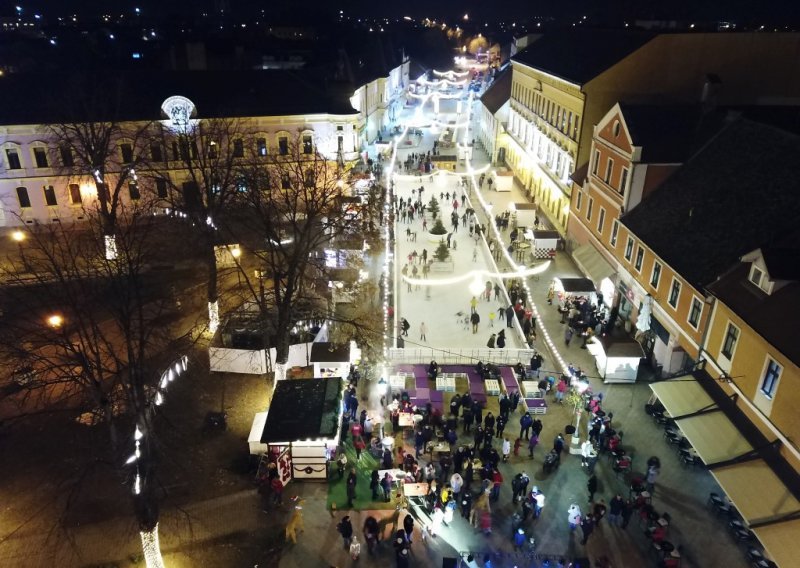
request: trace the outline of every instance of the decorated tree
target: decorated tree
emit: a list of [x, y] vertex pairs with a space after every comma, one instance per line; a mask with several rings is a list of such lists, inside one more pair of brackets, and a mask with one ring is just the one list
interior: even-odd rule
[[440, 211], [438, 200], [433, 195], [428, 204], [427, 210], [431, 213], [433, 219], [436, 220], [438, 215]]
[[450, 253], [446, 243], [442, 240], [439, 244], [437, 248], [434, 253], [434, 256], [438, 262], [446, 262], [450, 257]]

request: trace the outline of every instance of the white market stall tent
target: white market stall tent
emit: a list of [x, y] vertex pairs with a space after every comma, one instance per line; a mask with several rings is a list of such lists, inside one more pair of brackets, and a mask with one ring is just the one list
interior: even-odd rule
[[633, 340], [608, 340], [602, 341], [595, 337], [587, 340], [587, 350], [593, 355], [598, 373], [603, 377], [605, 383], [633, 383], [637, 381], [639, 365], [644, 355], [643, 349], [639, 343]]

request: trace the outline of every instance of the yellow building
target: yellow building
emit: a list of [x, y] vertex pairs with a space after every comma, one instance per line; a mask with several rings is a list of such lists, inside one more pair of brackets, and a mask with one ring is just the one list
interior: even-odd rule
[[670, 96], [677, 102], [694, 103], [702, 100], [724, 104], [751, 104], [768, 99], [783, 100], [800, 97], [800, 77], [786, 75], [783, 69], [794, 66], [800, 42], [800, 34], [665, 34], [596, 30], [544, 34], [512, 58], [512, 84], [508, 124], [498, 143], [498, 161], [507, 163], [520, 183], [559, 231], [566, 234], [571, 194], [570, 176], [579, 166], [588, 162], [593, 128], [617, 101]]

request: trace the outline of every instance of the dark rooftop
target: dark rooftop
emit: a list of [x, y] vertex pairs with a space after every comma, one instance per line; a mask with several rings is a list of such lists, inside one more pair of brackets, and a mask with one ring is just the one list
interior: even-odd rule
[[330, 378], [316, 379], [289, 379], [277, 382], [261, 438], [261, 443], [270, 443], [334, 437], [338, 429], [342, 390], [342, 378]]
[[739, 118], [725, 128], [698, 153], [692, 157], [638, 206], [621, 218], [621, 222], [667, 263], [697, 288], [701, 289], [725, 272], [745, 254], [792, 230], [800, 216], [800, 164], [796, 159], [800, 152], [800, 137], [777, 128]]
[[350, 348], [349, 344], [342, 345], [338, 345], [326, 342], [316, 342], [312, 344], [310, 357], [310, 361], [318, 363], [326, 362], [345, 363], [350, 361]]
[[692, 155], [715, 134], [723, 127], [726, 114], [723, 110], [704, 112], [700, 105], [642, 105], [621, 103], [620, 106], [634, 146], [642, 147], [641, 161], [645, 163], [681, 163]]
[[548, 33], [514, 56], [512, 60], [579, 85], [585, 84], [640, 48], [657, 35], [650, 32], [613, 30], [585, 29], [586, 30], [565, 31], [561, 30], [552, 33]]
[[487, 89], [480, 98], [481, 102], [489, 111], [493, 116], [504, 104], [509, 101], [511, 95], [512, 75], [512, 68], [509, 66], [495, 77], [494, 81]]
[[[161, 105], [169, 96], [184, 95], [195, 104], [199, 118], [226, 117], [245, 117], [324, 113], [348, 115], [356, 113], [348, 100], [352, 92], [335, 83], [325, 84], [309, 72], [277, 70], [177, 71], [142, 70], [117, 74], [104, 73], [102, 80], [92, 81], [91, 77], [44, 76], [36, 74], [13, 74], [0, 78], [0, 124], [35, 124], [92, 120], [157, 120], [161, 118]], [[50, 90], [42, 88], [42, 84], [53, 84], [73, 93], [77, 96], [53, 97]], [[94, 91], [91, 96], [80, 97], [90, 83]], [[83, 98], [79, 104], [68, 105], [65, 100]], [[100, 100], [103, 104], [93, 104], [84, 100]]]
[[709, 285], [708, 290], [735, 313], [771, 345], [795, 363], [800, 365], [800, 344], [795, 335], [796, 320], [786, 314], [800, 314], [800, 282], [794, 281], [769, 294], [759, 289], [748, 280], [750, 263], [741, 263], [714, 283]]

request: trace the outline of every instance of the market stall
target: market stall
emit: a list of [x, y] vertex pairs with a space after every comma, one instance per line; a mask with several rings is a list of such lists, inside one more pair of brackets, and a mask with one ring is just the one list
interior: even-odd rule
[[525, 237], [531, 241], [533, 249], [532, 253], [534, 258], [541, 259], [553, 258], [557, 249], [560, 236], [558, 232], [553, 230], [529, 230], [524, 233]]
[[314, 368], [314, 376], [323, 378], [334, 377], [346, 378], [349, 375], [350, 365], [356, 363], [360, 358], [360, 350], [356, 347], [354, 341], [347, 344], [335, 344], [327, 342], [316, 342], [311, 346], [310, 362]]
[[634, 383], [637, 379], [639, 365], [644, 355], [641, 345], [633, 340], [601, 340], [595, 337], [587, 341], [587, 350], [593, 355], [598, 373], [603, 378], [605, 383]]
[[596, 302], [596, 289], [594, 283], [589, 278], [557, 278], [553, 278], [553, 287], [559, 304], [565, 303], [572, 298], [583, 297], [592, 304]]
[[328, 463], [339, 443], [342, 410], [343, 379], [339, 378], [282, 380], [276, 384], [260, 437], [260, 443], [268, 446], [270, 453], [284, 453], [288, 448], [288, 457], [291, 462], [292, 479], [326, 480]]

